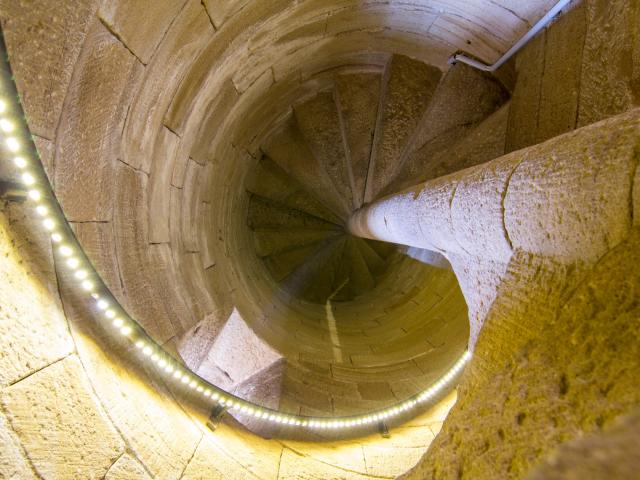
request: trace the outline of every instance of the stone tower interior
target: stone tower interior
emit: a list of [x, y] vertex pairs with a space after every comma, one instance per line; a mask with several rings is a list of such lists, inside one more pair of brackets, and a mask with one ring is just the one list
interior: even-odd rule
[[[543, 0], [0, 0], [0, 25], [13, 78], [5, 75], [0, 91], [0, 479], [289, 479], [639, 479], [640, 469], [640, 0], [572, 0], [502, 66], [491, 73], [449, 58], [458, 52], [493, 64], [558, 2]], [[36, 203], [49, 193], [58, 200], [64, 216], [49, 218], [58, 208]]]

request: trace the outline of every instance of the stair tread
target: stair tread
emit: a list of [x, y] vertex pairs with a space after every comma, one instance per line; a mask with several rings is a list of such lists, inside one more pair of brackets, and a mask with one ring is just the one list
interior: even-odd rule
[[295, 116], [302, 134], [306, 140], [307, 144], [345, 203], [352, 209], [354, 205], [351, 181], [352, 176], [348, 165], [341, 125], [340, 115], [336, 103], [333, 91], [325, 91], [319, 93], [314, 97], [301, 104], [294, 107]]
[[[319, 279], [318, 275], [322, 270], [326, 270], [327, 263], [336, 250], [344, 240], [344, 236], [339, 238], [330, 239], [315, 245], [306, 257], [293, 269], [289, 273], [286, 277], [282, 279], [281, 285], [288, 293], [313, 301], [320, 301], [324, 302], [321, 297], [326, 294], [325, 299], [331, 294], [331, 281], [326, 285], [320, 282], [313, 282]], [[310, 290], [315, 288], [315, 292]]]
[[318, 249], [318, 245], [323, 242], [318, 242], [313, 244], [301, 247], [277, 254], [272, 255], [264, 258], [265, 263], [272, 274], [275, 280], [279, 282], [283, 280], [288, 276], [309, 258]]
[[349, 250], [350, 272], [350, 281], [354, 295], [357, 296], [372, 289], [376, 283], [375, 279], [368, 267], [364, 258], [360, 252], [354, 239], [350, 238], [346, 248]]
[[355, 238], [356, 245], [360, 252], [372, 275], [376, 276], [384, 270], [385, 264], [385, 260], [371, 247], [364, 240], [360, 238]]
[[258, 163], [253, 178], [247, 189], [250, 192], [289, 207], [305, 212], [323, 219], [332, 223], [341, 224], [342, 222], [340, 218], [325, 207], [316, 199], [312, 195], [308, 194], [302, 185], [289, 175], [272, 160], [267, 156], [263, 156]]
[[424, 148], [415, 153], [415, 157], [396, 178], [385, 193], [400, 190], [409, 186], [477, 165], [501, 156], [505, 153], [505, 142], [510, 103], [508, 102], [479, 123], [459, 128], [465, 133], [459, 138], [455, 139], [445, 146], [437, 148], [434, 141], [430, 144], [433, 148]]
[[397, 170], [401, 154], [410, 136], [418, 125], [430, 103], [441, 77], [441, 71], [435, 67], [402, 55], [394, 55], [388, 65], [384, 76], [373, 149], [367, 176], [364, 202], [369, 202], [376, 198], [382, 189], [393, 179], [393, 175]]
[[342, 220], [346, 219], [351, 210], [341, 197], [332, 184], [330, 179], [310, 150], [301, 132], [293, 115], [292, 115], [271, 136], [262, 149], [271, 159], [293, 178], [303, 185], [307, 192], [313, 196]]
[[339, 235], [344, 232], [340, 229], [331, 230], [327, 229], [318, 229], [302, 228], [292, 229], [288, 228], [286, 229], [260, 229], [254, 230], [254, 243], [258, 256], [262, 257], [276, 254], [322, 241], [330, 237]]
[[[395, 176], [397, 178], [410, 178], [418, 172], [425, 172], [432, 156], [456, 143], [509, 100], [509, 94], [501, 82], [488, 73], [480, 71], [464, 64], [458, 63], [450, 68], [441, 81], [423, 118], [403, 153], [404, 158]], [[471, 98], [475, 101], [464, 101]]]
[[340, 74], [336, 79], [336, 86], [349, 156], [353, 178], [353, 198], [355, 207], [360, 208], [364, 201], [364, 192], [368, 167], [372, 148], [378, 110], [382, 75], [378, 73]]
[[322, 259], [322, 263], [310, 279], [308, 286], [303, 293], [303, 297], [309, 300], [324, 304], [334, 291], [334, 287], [335, 275], [338, 261], [341, 259], [344, 246], [344, 237], [339, 241], [332, 245], [330, 251], [325, 258]]
[[249, 203], [248, 224], [252, 229], [263, 228], [304, 228], [325, 229], [332, 230], [337, 228], [336, 224], [332, 223], [310, 214], [275, 202], [269, 199], [256, 195], [252, 195]]

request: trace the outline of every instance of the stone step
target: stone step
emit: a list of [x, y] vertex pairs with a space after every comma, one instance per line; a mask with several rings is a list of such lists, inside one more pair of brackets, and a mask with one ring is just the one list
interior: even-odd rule
[[[492, 160], [504, 154], [507, 128], [509, 116], [510, 102], [508, 102], [482, 121], [476, 124], [471, 128], [463, 127], [465, 135], [450, 146], [442, 148], [437, 152], [426, 154], [426, 149], [422, 153], [426, 156], [419, 161], [407, 166], [396, 178], [384, 193], [388, 194], [399, 191], [410, 186]], [[419, 170], [412, 170], [419, 167]]]
[[336, 88], [339, 107], [343, 122], [344, 131], [353, 178], [353, 197], [355, 209], [361, 207], [364, 201], [364, 191], [373, 142], [378, 110], [382, 75], [374, 72], [339, 75], [336, 79]]
[[357, 239], [353, 238], [350, 238], [346, 246], [349, 257], [350, 272], [349, 277], [352, 291], [354, 296], [357, 296], [372, 289], [376, 285], [376, 280], [370, 271], [364, 258], [358, 247]]
[[341, 219], [324, 206], [311, 195], [307, 193], [305, 187], [290, 176], [272, 160], [268, 156], [263, 156], [255, 167], [255, 171], [247, 189], [250, 192], [284, 205], [310, 214], [332, 223], [341, 224]]
[[355, 238], [355, 243], [367, 265], [368, 268], [372, 275], [376, 276], [384, 271], [385, 265], [385, 261], [368, 243], [365, 239], [359, 238]]
[[253, 229], [266, 228], [282, 228], [287, 229], [304, 228], [334, 230], [336, 225], [302, 211], [294, 209], [257, 195], [252, 195], [249, 203], [248, 220], [248, 226]]
[[333, 230], [323, 229], [311, 229], [307, 228], [287, 229], [278, 228], [276, 229], [258, 229], [254, 230], [254, 243], [257, 255], [263, 257], [285, 252], [294, 249], [320, 242], [330, 237], [340, 235], [343, 231], [337, 228]]
[[344, 241], [344, 237], [340, 237], [335, 239], [330, 239], [315, 245], [313, 249], [309, 251], [306, 257], [294, 268], [290, 270], [288, 275], [282, 281], [282, 286], [284, 290], [293, 295], [314, 302], [324, 303], [328, 297], [332, 292], [333, 273], [332, 272], [333, 268], [326, 268], [331, 262], [332, 257], [340, 250]]
[[382, 82], [382, 89], [373, 146], [368, 170], [365, 190], [364, 201], [369, 202], [376, 198], [381, 191], [392, 180], [405, 145], [423, 117], [441, 78], [441, 71], [434, 67], [402, 55], [394, 55], [387, 66]]
[[395, 178], [409, 178], [428, 169], [431, 158], [436, 154], [449, 148], [459, 141], [483, 121], [509, 100], [509, 93], [500, 81], [490, 74], [478, 70], [459, 62], [450, 68], [440, 83], [426, 112], [403, 152], [400, 167], [394, 174]]
[[334, 286], [335, 282], [336, 273], [338, 266], [342, 259], [345, 246], [345, 239], [342, 237], [325, 252], [312, 261], [316, 262], [316, 273], [309, 280], [308, 286], [303, 292], [302, 297], [308, 300], [319, 303], [324, 304], [335, 290]]
[[294, 116], [290, 116], [270, 137], [266, 144], [262, 146], [262, 150], [279, 166], [302, 185], [308, 193], [341, 219], [346, 220], [352, 208], [344, 200], [333, 184], [329, 176], [310, 150]]
[[343, 137], [342, 120], [336, 104], [334, 90], [321, 92], [314, 97], [301, 104], [294, 107], [294, 114], [301, 132], [313, 154], [330, 179], [334, 187], [339, 193], [342, 200], [350, 209], [354, 209], [353, 190], [353, 178], [345, 149], [345, 141]]
[[318, 250], [318, 243], [315, 244], [307, 245], [281, 253], [266, 257], [264, 257], [264, 262], [271, 273], [275, 281], [279, 282], [283, 280], [304, 263]]

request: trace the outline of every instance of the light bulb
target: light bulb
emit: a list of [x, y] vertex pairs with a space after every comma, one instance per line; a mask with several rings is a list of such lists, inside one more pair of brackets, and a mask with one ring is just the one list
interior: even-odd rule
[[152, 354], [153, 350], [150, 346], [145, 346], [142, 351], [145, 355], [150, 356]]
[[78, 270], [74, 274], [77, 279], [82, 280], [86, 279], [88, 275], [88, 272], [85, 270]]
[[97, 303], [97, 307], [101, 310], [105, 310], [108, 308], [109, 304], [108, 302], [102, 299], [99, 299]]
[[5, 100], [1, 100], [0, 98], [0, 114], [5, 112], [7, 109], [7, 104]]
[[15, 125], [10, 121], [4, 118], [0, 119], [0, 129], [3, 131], [8, 133], [13, 131], [15, 129]]
[[48, 209], [46, 206], [42, 205], [38, 205], [36, 208], [36, 212], [41, 216], [46, 216], [48, 213]]
[[16, 156], [15, 158], [14, 156], [14, 163], [17, 167], [21, 169], [26, 167], [27, 163], [27, 162], [24, 158], [20, 156]]
[[127, 336], [132, 332], [132, 328], [129, 326], [124, 326], [120, 329], [120, 333], [125, 336]]
[[87, 291], [91, 291], [92, 290], [94, 286], [92, 282], [88, 280], [84, 280], [81, 284], [82, 288]]
[[119, 328], [123, 326], [124, 325], [124, 321], [120, 318], [115, 318], [112, 323], [116, 328]]
[[140, 349], [144, 348], [145, 344], [145, 342], [141, 340], [137, 340], [139, 341], [136, 341], [135, 346]]
[[51, 218], [47, 218], [43, 221], [43, 225], [46, 230], [50, 231], [54, 229], [55, 227], [55, 223]]
[[13, 152], [17, 152], [20, 148], [20, 144], [16, 138], [14, 137], [10, 137], [6, 139], [6, 145], [9, 150]]
[[62, 236], [58, 233], [53, 233], [51, 236], [52, 241], [56, 243], [58, 243], [62, 240]]
[[105, 316], [110, 319], [113, 319], [116, 315], [114, 311], [110, 309], [105, 311]]
[[22, 181], [25, 185], [30, 186], [34, 184], [35, 182], [35, 178], [32, 174], [28, 172], [24, 172], [21, 177]]
[[70, 247], [66, 245], [62, 245], [59, 249], [61, 255], [65, 256], [66, 257], [70, 256], [73, 252], [71, 248]]
[[33, 189], [32, 189], [28, 191], [28, 194], [29, 198], [35, 201], [39, 201], [42, 197], [40, 191]]

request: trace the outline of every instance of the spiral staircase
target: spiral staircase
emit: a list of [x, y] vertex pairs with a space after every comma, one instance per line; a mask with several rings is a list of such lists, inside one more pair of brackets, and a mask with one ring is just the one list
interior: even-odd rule
[[257, 163], [247, 189], [250, 196], [247, 224], [252, 232], [256, 254], [264, 263], [273, 280], [285, 294], [323, 305], [329, 299], [335, 302], [348, 302], [377, 287], [389, 268], [391, 256], [399, 254], [397, 246], [355, 237], [344, 228], [349, 215], [365, 203], [418, 182], [437, 177], [492, 159], [504, 153], [504, 139], [509, 91], [496, 78], [461, 64], [452, 66], [444, 76], [439, 69], [402, 55], [391, 55], [382, 67], [363, 65], [337, 69], [324, 89], [292, 105], [291, 113], [277, 124], [261, 148], [263, 155]]

